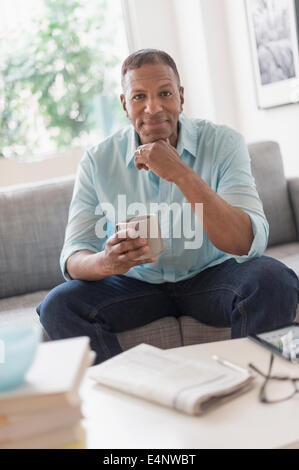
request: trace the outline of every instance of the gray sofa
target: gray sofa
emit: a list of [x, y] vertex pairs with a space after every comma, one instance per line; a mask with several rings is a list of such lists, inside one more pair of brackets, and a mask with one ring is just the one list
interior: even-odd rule
[[[35, 308], [51, 288], [64, 281], [59, 268], [59, 257], [64, 238], [64, 234], [73, 187], [74, 177], [64, 178], [0, 189], [0, 327], [12, 322], [40, 322]], [[289, 266], [299, 275], [299, 178], [285, 180], [279, 145], [274, 142], [262, 142], [249, 145], [253, 173], [270, 227], [269, 243], [265, 254], [281, 260]], [[143, 341], [162, 348], [168, 348], [230, 338], [230, 328], [213, 328], [202, 324], [190, 317], [184, 316], [178, 320], [173, 317], [168, 317], [139, 328], [118, 335], [121, 346], [126, 349]]]

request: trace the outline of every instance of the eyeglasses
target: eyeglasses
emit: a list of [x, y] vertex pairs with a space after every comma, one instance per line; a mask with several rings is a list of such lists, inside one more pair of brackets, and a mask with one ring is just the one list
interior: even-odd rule
[[267, 375], [262, 372], [251, 363], [248, 366], [256, 372], [265, 378], [265, 380], [260, 390], [259, 397], [260, 401], [264, 403], [276, 403], [288, 400], [295, 396], [299, 391], [298, 385], [299, 383], [299, 377], [295, 378], [287, 376], [271, 376], [271, 373], [275, 355], [271, 354], [269, 367]]

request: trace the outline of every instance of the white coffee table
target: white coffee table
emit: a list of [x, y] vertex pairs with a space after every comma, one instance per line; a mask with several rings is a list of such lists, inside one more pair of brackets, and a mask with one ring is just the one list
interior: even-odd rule
[[[291, 400], [276, 404], [261, 404], [257, 398], [262, 379], [257, 376], [253, 390], [228, 402], [200, 417], [191, 417], [178, 412], [125, 394], [97, 384], [87, 377], [82, 385], [81, 392], [83, 403], [82, 409], [85, 416], [83, 424], [86, 430], [86, 444], [87, 448], [106, 449], [197, 449], [220, 448], [299, 448], [299, 394]], [[267, 350], [247, 339], [239, 339], [185, 347], [171, 350], [177, 354], [194, 359], [198, 357], [209, 358], [215, 353], [239, 365], [244, 366], [251, 362], [266, 372], [271, 354]], [[299, 365], [293, 365], [275, 356], [274, 372], [293, 374], [299, 377]]]

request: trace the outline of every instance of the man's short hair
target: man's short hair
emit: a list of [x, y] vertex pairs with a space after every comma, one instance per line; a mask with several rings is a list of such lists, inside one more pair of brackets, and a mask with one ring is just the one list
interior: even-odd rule
[[125, 59], [122, 65], [121, 72], [121, 84], [124, 91], [125, 89], [125, 78], [126, 74], [129, 70], [133, 70], [138, 68], [145, 64], [156, 64], [161, 63], [170, 66], [173, 70], [176, 76], [178, 83], [178, 87], [180, 87], [180, 77], [175, 63], [171, 56], [165, 52], [157, 49], [142, 49], [133, 53]]

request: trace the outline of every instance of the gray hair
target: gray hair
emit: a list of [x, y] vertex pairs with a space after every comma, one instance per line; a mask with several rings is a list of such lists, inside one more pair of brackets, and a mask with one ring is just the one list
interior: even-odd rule
[[133, 53], [125, 59], [122, 65], [121, 72], [121, 84], [124, 91], [125, 89], [125, 78], [126, 74], [129, 70], [133, 70], [138, 68], [145, 64], [155, 64], [160, 63], [165, 64], [172, 68], [176, 76], [178, 84], [178, 87], [180, 87], [180, 77], [175, 63], [171, 56], [165, 52], [157, 49], [142, 49]]

